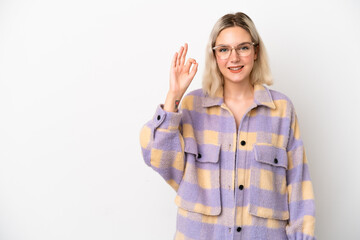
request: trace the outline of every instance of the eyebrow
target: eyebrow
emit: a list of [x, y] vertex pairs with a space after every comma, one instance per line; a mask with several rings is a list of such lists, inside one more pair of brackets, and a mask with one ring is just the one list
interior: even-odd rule
[[[235, 46], [243, 45], [244, 44], [248, 44], [246, 43], [251, 44], [251, 42], [243, 42], [238, 44]], [[218, 44], [220, 45], [215, 45], [218, 46], [231, 46], [227, 44]]]

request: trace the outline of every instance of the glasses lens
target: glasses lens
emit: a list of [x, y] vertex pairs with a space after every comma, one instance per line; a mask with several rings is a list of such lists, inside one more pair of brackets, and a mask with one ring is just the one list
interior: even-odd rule
[[215, 49], [215, 51], [216, 55], [221, 59], [227, 59], [229, 57], [231, 50], [231, 48], [224, 46], [223, 48], [222, 46]]
[[253, 46], [249, 43], [246, 43], [239, 45], [236, 49], [237, 54], [241, 56], [246, 56], [250, 55], [252, 47]]

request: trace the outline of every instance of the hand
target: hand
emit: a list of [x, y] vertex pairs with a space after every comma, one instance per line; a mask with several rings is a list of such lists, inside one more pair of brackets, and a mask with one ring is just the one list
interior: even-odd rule
[[172, 61], [170, 73], [170, 85], [169, 94], [174, 96], [180, 100], [186, 91], [188, 87], [192, 81], [197, 71], [198, 64], [195, 59], [189, 58], [185, 65], [185, 60], [188, 48], [188, 46], [185, 42], [185, 45], [180, 48], [179, 52], [175, 53]]

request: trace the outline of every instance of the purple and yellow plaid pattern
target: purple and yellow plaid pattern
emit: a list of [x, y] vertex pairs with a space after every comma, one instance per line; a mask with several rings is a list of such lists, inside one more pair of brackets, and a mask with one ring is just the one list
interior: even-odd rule
[[254, 102], [242, 119], [238, 131], [232, 114], [225, 104], [221, 94], [214, 98], [205, 95], [201, 89], [191, 92], [183, 99], [180, 111], [176, 113], [165, 112], [159, 105], [153, 118], [141, 130], [140, 139], [144, 161], [162, 176], [177, 193], [175, 202], [178, 206], [176, 240], [228, 240], [239, 239], [251, 240], [256, 239], [267, 240], [314, 240], [315, 211], [313, 190], [303, 143], [300, 137], [299, 125], [293, 104], [287, 96], [257, 83], [254, 87]]

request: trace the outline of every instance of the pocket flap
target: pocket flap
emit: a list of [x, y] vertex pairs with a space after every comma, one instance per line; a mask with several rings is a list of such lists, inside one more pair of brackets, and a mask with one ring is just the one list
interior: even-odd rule
[[221, 146], [209, 144], [198, 144], [194, 145], [192, 144], [190, 145], [185, 145], [185, 152], [191, 153], [195, 155], [195, 157], [196, 161], [200, 162], [209, 163], [216, 163], [219, 161], [220, 147]]
[[216, 145], [206, 144], [202, 144], [204, 145], [198, 145], [198, 153], [196, 157], [196, 161], [200, 162], [217, 163], [219, 160], [220, 146]]
[[254, 152], [256, 161], [274, 166], [283, 167], [286, 169], [288, 168], [287, 153], [285, 149], [280, 148], [270, 145], [254, 145]]

